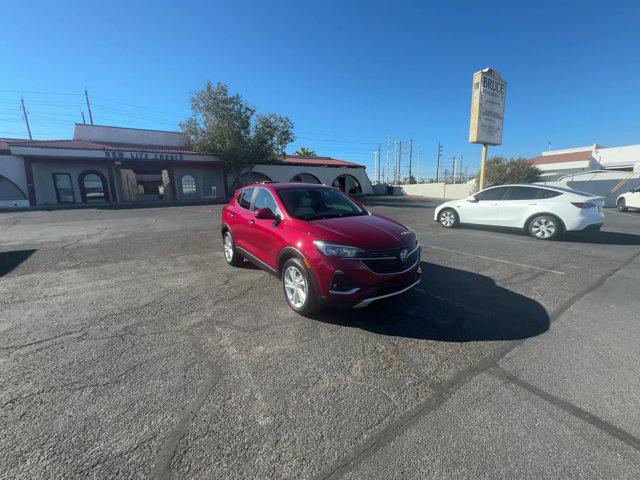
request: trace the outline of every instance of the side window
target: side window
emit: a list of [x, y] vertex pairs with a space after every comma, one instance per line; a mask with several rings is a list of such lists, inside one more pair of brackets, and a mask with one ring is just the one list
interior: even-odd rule
[[237, 202], [240, 207], [244, 209], [250, 209], [251, 201], [255, 188], [248, 188], [244, 190], [243, 190], [241, 194], [237, 197]]
[[507, 191], [508, 187], [496, 187], [492, 188], [482, 191], [475, 195], [475, 199], [483, 201], [490, 200], [501, 200]]
[[58, 202], [61, 203], [75, 203], [75, 198], [70, 174], [66, 173], [54, 173], [53, 176], [54, 185]]
[[539, 195], [541, 189], [530, 187], [510, 187], [507, 193], [504, 198], [504, 200], [528, 200], [532, 199], [541, 198]]
[[274, 214], [278, 213], [277, 205], [272, 195], [267, 189], [258, 187], [254, 202], [253, 212], [254, 211], [261, 208], [269, 208]]
[[562, 194], [562, 192], [544, 189], [537, 189], [538, 191], [538, 197], [536, 198], [542, 199], [546, 199], [556, 197]]

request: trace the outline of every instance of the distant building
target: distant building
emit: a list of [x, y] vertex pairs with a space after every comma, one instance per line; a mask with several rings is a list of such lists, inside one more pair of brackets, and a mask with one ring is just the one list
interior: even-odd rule
[[631, 172], [640, 171], [640, 145], [634, 145], [618, 147], [605, 147], [595, 144], [590, 146], [559, 150], [553, 150], [542, 152], [540, 156], [531, 159], [532, 164], [542, 171], [541, 179], [545, 181], [553, 181], [568, 175], [601, 170], [626, 171]]
[[185, 146], [183, 136], [177, 132], [76, 124], [72, 140], [44, 140], [0, 139], [0, 208], [57, 205], [105, 204], [144, 202], [201, 201], [225, 198], [241, 183], [259, 180], [320, 183], [335, 186], [350, 194], [373, 193], [364, 165], [323, 157], [287, 157], [281, 163], [260, 165], [238, 179], [228, 176], [216, 156], [199, 154]]

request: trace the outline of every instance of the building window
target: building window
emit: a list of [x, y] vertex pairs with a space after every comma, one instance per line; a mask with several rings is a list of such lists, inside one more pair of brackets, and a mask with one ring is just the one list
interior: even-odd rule
[[53, 180], [57, 199], [58, 203], [75, 203], [75, 198], [72, 184], [71, 175], [68, 173], [53, 173]]
[[332, 186], [339, 189], [344, 192], [350, 195], [362, 193], [362, 189], [359, 182], [354, 176], [347, 174], [340, 175], [333, 181]]
[[196, 182], [194, 177], [190, 175], [186, 175], [182, 177], [181, 182], [182, 193], [186, 195], [191, 194], [195, 194], [197, 190], [196, 187]]
[[100, 203], [108, 201], [109, 197], [108, 196], [105, 177], [98, 171], [93, 170], [82, 172], [79, 176], [79, 181], [81, 192], [83, 203]]

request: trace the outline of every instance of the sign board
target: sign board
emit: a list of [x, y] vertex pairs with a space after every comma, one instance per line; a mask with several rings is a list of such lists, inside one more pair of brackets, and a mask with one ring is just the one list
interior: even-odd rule
[[150, 160], [173, 161], [184, 161], [184, 154], [172, 154], [148, 152], [138, 152], [116, 151], [111, 151], [107, 150], [104, 157], [121, 160]]
[[506, 83], [499, 73], [492, 69], [488, 68], [473, 74], [472, 98], [469, 142], [487, 145], [501, 145], [502, 138], [506, 90]]

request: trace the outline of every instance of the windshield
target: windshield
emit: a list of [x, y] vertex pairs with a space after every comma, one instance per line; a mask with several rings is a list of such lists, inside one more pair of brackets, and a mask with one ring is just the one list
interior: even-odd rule
[[310, 188], [295, 188], [278, 190], [278, 194], [281, 199], [288, 214], [296, 219], [307, 220], [312, 220], [362, 215], [366, 215], [368, 212], [360, 207], [339, 191], [328, 188]]

